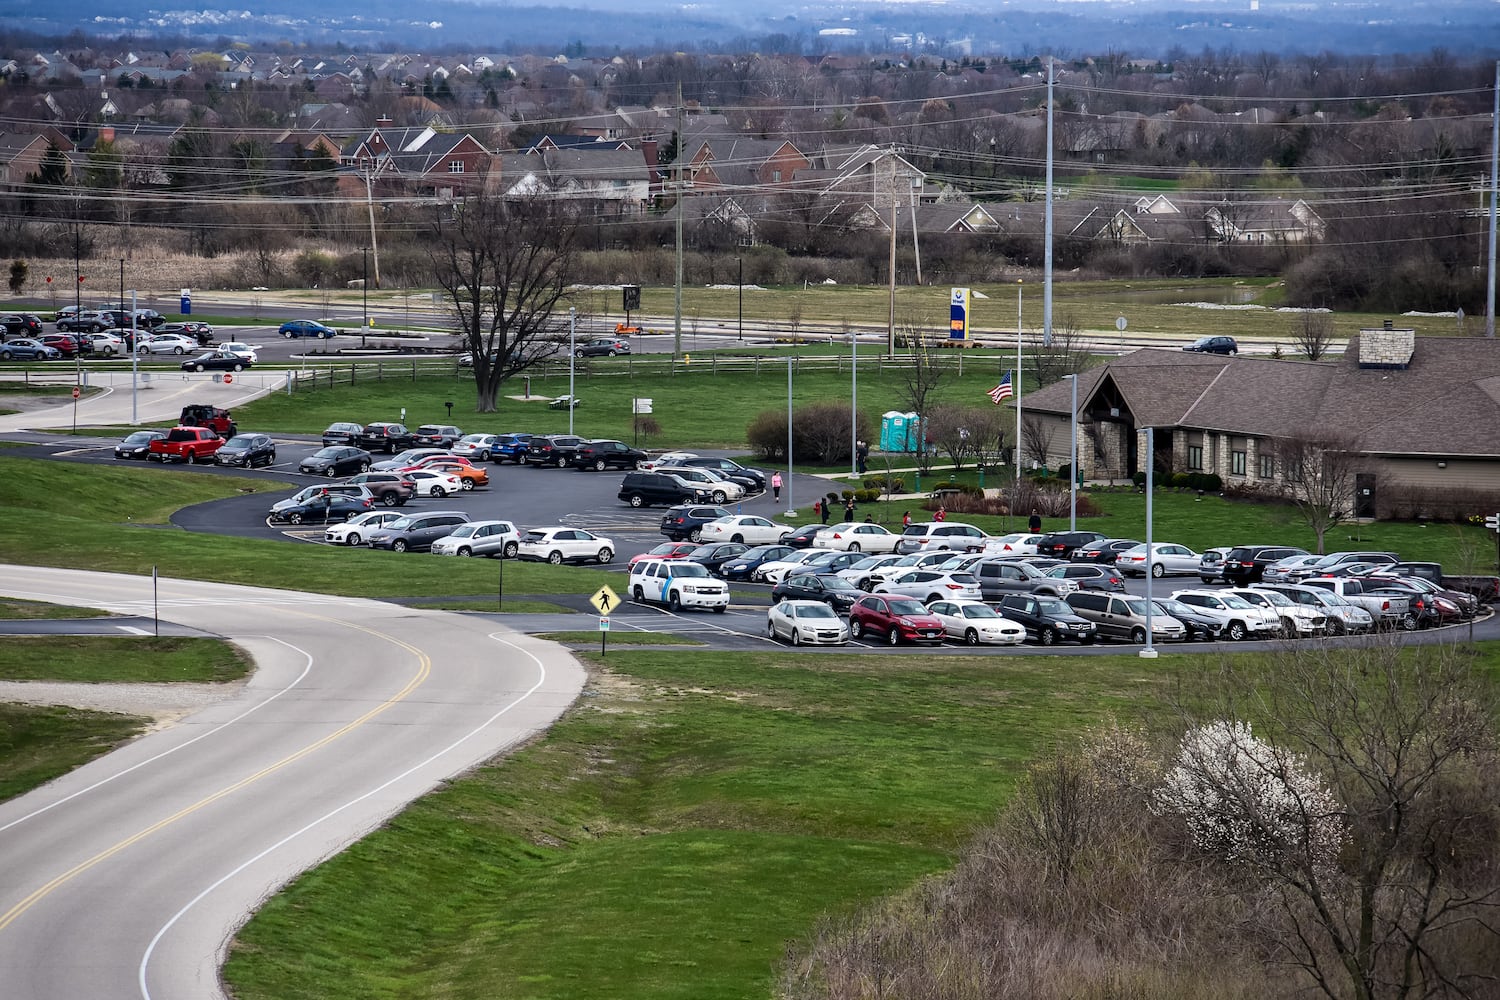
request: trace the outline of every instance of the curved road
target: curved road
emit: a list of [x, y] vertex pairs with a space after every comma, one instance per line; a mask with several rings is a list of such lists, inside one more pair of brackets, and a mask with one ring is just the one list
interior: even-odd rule
[[[232, 934], [260, 902], [294, 877], [365, 835], [432, 787], [544, 729], [576, 698], [584, 681], [584, 669], [561, 648], [467, 616], [399, 608], [378, 602], [189, 581], [161, 580], [162, 618], [230, 638], [253, 654], [259, 669], [238, 695], [130, 744], [18, 799], [0, 804], [0, 995], [28, 1000], [200, 1000], [223, 996], [217, 975]], [[134, 576], [0, 565], [0, 593], [22, 598], [97, 606], [128, 614], [151, 614], [151, 581]]]

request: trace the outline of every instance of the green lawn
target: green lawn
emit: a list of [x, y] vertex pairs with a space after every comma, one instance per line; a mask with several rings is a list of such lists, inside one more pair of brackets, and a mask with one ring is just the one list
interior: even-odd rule
[[99, 609], [78, 606], [62, 605], [0, 597], [0, 619], [33, 619], [110, 617], [110, 613]]
[[0, 800], [9, 799], [77, 768], [139, 734], [150, 720], [62, 707], [18, 705], [0, 703]]
[[35, 680], [94, 683], [148, 682], [155, 683], [190, 682], [222, 682], [241, 678], [249, 672], [250, 659], [233, 645], [216, 639], [187, 637], [81, 636], [9, 636], [0, 647], [0, 680]]

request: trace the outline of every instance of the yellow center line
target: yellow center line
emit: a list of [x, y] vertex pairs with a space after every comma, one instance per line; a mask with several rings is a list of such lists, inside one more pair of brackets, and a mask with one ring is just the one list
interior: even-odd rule
[[414, 654], [420, 667], [399, 692], [337, 730], [221, 790], [211, 794], [102, 851], [54, 878], [14, 905], [0, 917], [0, 932], [4, 930], [38, 902], [66, 883], [154, 833], [296, 762], [333, 742], [403, 701], [427, 679], [431, 672], [431, 659], [413, 646], [392, 636], [361, 625], [288, 609], [289, 613], [356, 629], [394, 644]]

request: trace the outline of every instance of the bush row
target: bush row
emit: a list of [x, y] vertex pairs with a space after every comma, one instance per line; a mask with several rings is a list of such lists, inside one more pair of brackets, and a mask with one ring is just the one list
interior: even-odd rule
[[[792, 416], [792, 445], [799, 461], [821, 464], [848, 463], [851, 458], [850, 417], [848, 404], [827, 402], [810, 404], [795, 410]], [[785, 461], [787, 445], [787, 414], [783, 409], [765, 410], [752, 420], [746, 431], [747, 440], [766, 462]], [[857, 416], [858, 437], [863, 440], [870, 440], [872, 424], [867, 414], [861, 411]]]
[[[1154, 485], [1160, 488], [1189, 489], [1217, 493], [1224, 489], [1223, 479], [1215, 473], [1191, 472], [1161, 472], [1156, 475]], [[1146, 472], [1138, 471], [1131, 478], [1137, 487], [1144, 487], [1146, 480]]]

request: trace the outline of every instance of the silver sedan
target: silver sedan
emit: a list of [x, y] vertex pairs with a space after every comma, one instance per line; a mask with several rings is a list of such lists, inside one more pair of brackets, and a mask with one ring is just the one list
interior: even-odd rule
[[767, 637], [773, 639], [784, 639], [793, 645], [812, 644], [841, 645], [849, 642], [849, 630], [847, 625], [830, 606], [821, 601], [803, 600], [785, 600], [773, 606], [768, 612]]
[[[1168, 575], [1197, 575], [1200, 569], [1201, 554], [1181, 544], [1156, 542], [1152, 544], [1149, 571], [1153, 577], [1159, 578]], [[1143, 576], [1147, 571], [1147, 545], [1141, 544], [1119, 553], [1114, 564], [1116, 569], [1126, 576]]]

